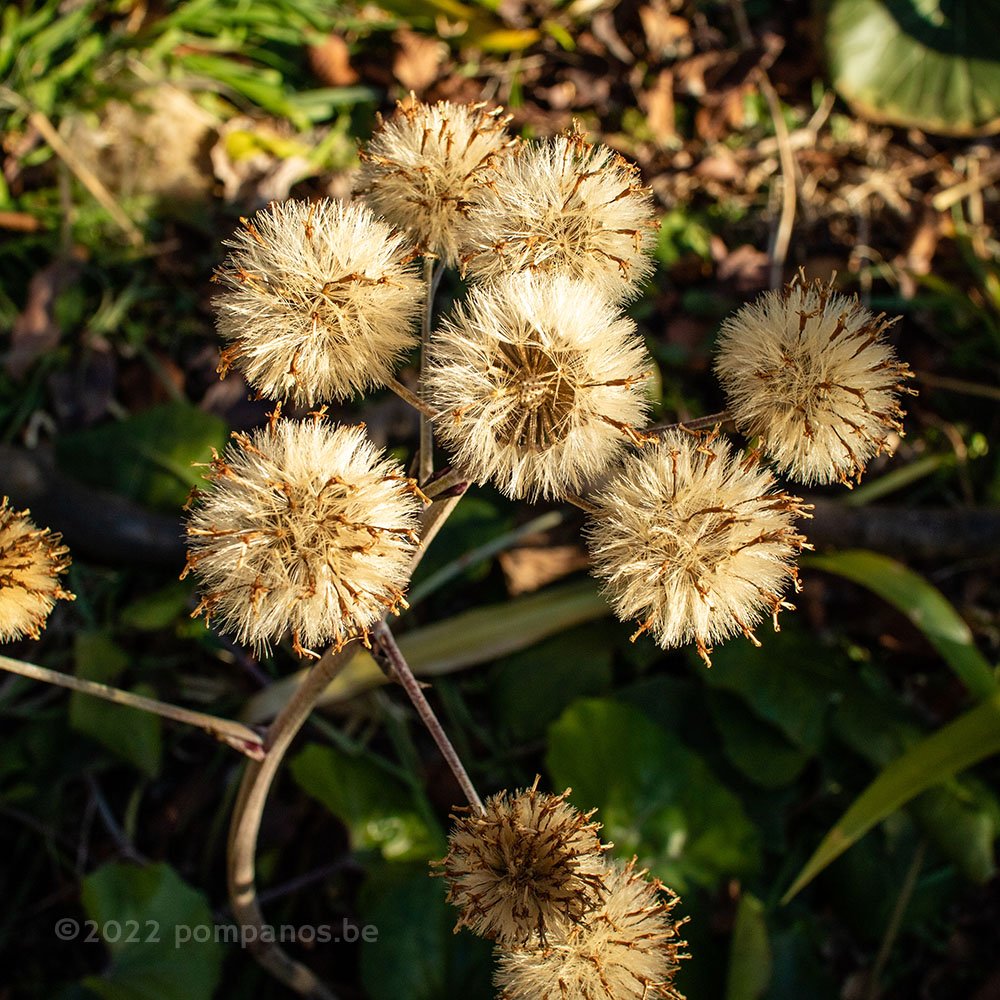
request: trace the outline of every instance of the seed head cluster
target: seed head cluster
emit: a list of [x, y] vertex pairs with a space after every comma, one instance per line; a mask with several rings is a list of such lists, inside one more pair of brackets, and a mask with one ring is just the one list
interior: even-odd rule
[[185, 573], [194, 569], [202, 580], [203, 596], [196, 612], [219, 620], [224, 630], [260, 650], [290, 631], [294, 649], [301, 655], [318, 655], [308, 648], [330, 642], [339, 647], [402, 603], [416, 541], [415, 530], [420, 502], [401, 468], [386, 459], [365, 436], [363, 427], [329, 427], [319, 421], [276, 420], [271, 426], [246, 435], [235, 431], [224, 455], [209, 465], [210, 488], [203, 494], [188, 523], [189, 554]]
[[510, 945], [523, 944], [534, 936], [544, 941], [562, 929], [580, 922], [588, 911], [600, 903], [607, 845], [602, 845], [598, 836], [600, 825], [590, 821], [592, 813], [581, 814], [566, 801], [568, 791], [558, 796], [539, 792], [536, 784], [512, 796], [504, 791], [486, 801], [484, 815], [472, 812], [457, 818], [449, 839], [450, 850], [440, 865], [449, 887], [448, 900], [461, 909], [456, 931], [465, 925], [480, 935]]
[[73, 600], [75, 596], [60, 585], [59, 576], [66, 572], [70, 564], [68, 549], [61, 544], [61, 535], [37, 528], [28, 517], [29, 511], [14, 511], [5, 496], [0, 504], [0, 643], [27, 637], [37, 640], [57, 599]]
[[460, 219], [477, 203], [496, 176], [498, 164], [513, 141], [505, 130], [511, 116], [504, 116], [501, 108], [486, 110], [483, 104], [457, 105], [446, 101], [430, 105], [417, 102], [412, 95], [407, 103], [398, 103], [396, 112], [387, 122], [379, 118], [379, 127], [362, 153], [361, 185], [357, 192], [392, 224], [405, 228], [420, 245], [453, 266], [458, 256], [457, 232]]
[[618, 301], [633, 297], [652, 272], [651, 254], [656, 224], [650, 192], [640, 184], [637, 168], [607, 146], [590, 146], [579, 132], [574, 131], [512, 150], [494, 184], [463, 222], [461, 265], [474, 281], [491, 280], [503, 275], [523, 271], [564, 274], [591, 282], [607, 300]]
[[548, 938], [542, 948], [502, 949], [496, 979], [503, 1000], [684, 1000], [672, 984], [686, 943], [679, 939], [679, 924], [671, 914], [679, 899], [657, 880], [647, 881], [645, 870], [635, 871], [635, 859], [628, 863], [612, 862], [604, 873], [604, 897], [600, 906], [582, 922], [563, 925]]
[[465, 302], [445, 321], [432, 342], [427, 398], [439, 413], [436, 425], [439, 437], [454, 454], [455, 461], [477, 482], [492, 480], [507, 496], [550, 497], [578, 490], [601, 473], [622, 450], [628, 438], [637, 439], [634, 427], [644, 424], [648, 403], [643, 384], [648, 373], [648, 359], [631, 320], [619, 315], [592, 285], [564, 276], [538, 276], [523, 272], [471, 290]]
[[605, 582], [605, 591], [620, 619], [638, 619], [642, 624], [632, 639], [648, 629], [664, 649], [694, 641], [702, 658], [710, 665], [710, 645], [740, 632], [758, 645], [751, 629], [769, 612], [778, 628], [778, 611], [792, 607], [782, 596], [789, 586], [799, 587], [794, 559], [806, 542], [793, 528], [795, 518], [806, 512], [801, 500], [776, 489], [773, 476], [753, 455], [742, 459], [726, 441], [713, 435], [699, 436], [672, 432], [626, 460], [621, 471], [594, 499], [600, 511], [590, 522], [588, 537], [594, 573]]
[[803, 484], [841, 482], [860, 476], [869, 460], [886, 448], [889, 431], [903, 432], [899, 394], [910, 391], [903, 385], [911, 375], [907, 365], [900, 363], [882, 335], [893, 322], [872, 314], [853, 299], [834, 293], [831, 285], [797, 281], [746, 306], [722, 325], [716, 370], [726, 392], [732, 417], [743, 434], [760, 437], [765, 452], [774, 460], [779, 470]]
[[325, 200], [276, 202], [244, 223], [228, 243], [233, 249], [214, 276], [224, 289], [215, 302], [218, 332], [227, 345], [221, 354], [220, 375], [235, 366], [263, 396], [309, 405], [352, 396], [354, 392], [384, 384], [402, 355], [416, 342], [413, 327], [425, 292], [411, 244], [364, 205]]

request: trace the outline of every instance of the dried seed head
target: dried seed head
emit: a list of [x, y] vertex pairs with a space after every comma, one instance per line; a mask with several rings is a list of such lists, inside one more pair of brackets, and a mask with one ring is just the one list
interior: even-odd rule
[[446, 101], [430, 105], [417, 102], [412, 93], [407, 103], [400, 102], [394, 115], [379, 127], [362, 153], [361, 187], [357, 190], [383, 217], [408, 230], [421, 247], [429, 250], [453, 266], [457, 259], [456, 226], [492, 182], [498, 161], [513, 141], [504, 129], [511, 116], [502, 116], [502, 107], [488, 111], [480, 104], [456, 105]]
[[28, 517], [29, 511], [14, 511], [10, 507], [6, 496], [0, 503], [0, 643], [26, 637], [37, 639], [57, 599], [73, 600], [75, 596], [60, 585], [58, 577], [68, 569], [70, 561], [67, 548], [61, 545], [61, 536], [47, 528], [38, 530]]
[[588, 535], [594, 573], [605, 581], [605, 591], [619, 618], [643, 622], [633, 638], [649, 629], [664, 649], [694, 641], [702, 658], [709, 664], [710, 645], [739, 632], [758, 644], [751, 630], [769, 612], [778, 630], [778, 611], [793, 608], [781, 596], [789, 584], [798, 589], [795, 555], [805, 546], [805, 539], [792, 528], [796, 516], [808, 516], [800, 499], [775, 489], [775, 480], [754, 454], [746, 458], [732, 453], [728, 442], [717, 437], [668, 432], [661, 441], [628, 458], [619, 474], [594, 499], [601, 511], [589, 524]]
[[215, 301], [218, 333], [227, 343], [219, 367], [220, 375], [235, 366], [262, 395], [308, 405], [352, 396], [354, 392], [385, 384], [401, 355], [417, 342], [413, 328], [425, 292], [411, 245], [364, 205], [325, 200], [273, 203], [238, 230], [227, 244], [233, 248], [214, 276], [225, 289]]
[[739, 429], [749, 436], [759, 436], [764, 449], [782, 472], [802, 483], [830, 483], [860, 476], [869, 460], [886, 448], [889, 431], [902, 432], [903, 413], [898, 397], [911, 373], [906, 365], [899, 362], [881, 334], [895, 321], [871, 314], [855, 300], [833, 292], [832, 284], [806, 284], [800, 277], [779, 292], [768, 292], [727, 320], [721, 328], [716, 370], [728, 397], [730, 411]]
[[565, 277], [534, 276], [527, 272], [473, 288], [432, 340], [427, 388], [429, 401], [440, 413], [435, 425], [440, 439], [454, 452], [455, 460], [478, 483], [492, 479], [508, 496], [550, 497], [580, 490], [610, 464], [645, 421], [648, 403], [644, 388], [648, 359], [632, 322], [618, 314], [591, 285]]
[[306, 648], [332, 642], [339, 647], [401, 603], [416, 539], [414, 532], [420, 503], [409, 480], [366, 439], [363, 427], [328, 427], [318, 420], [303, 422], [276, 420], [272, 425], [247, 435], [235, 431], [224, 455], [210, 462], [209, 487], [188, 522], [189, 554], [185, 574], [193, 568], [201, 578], [204, 595], [195, 613], [220, 619], [222, 628], [261, 650], [290, 630], [295, 650], [301, 655], [318, 655]]
[[502, 1000], [684, 1000], [672, 984], [686, 943], [679, 938], [680, 923], [671, 914], [679, 899], [658, 881], [646, 881], [646, 872], [634, 870], [635, 860], [629, 863], [615, 862], [609, 865], [605, 874], [605, 899], [578, 924], [565, 925], [535, 947], [502, 951], [496, 977]]
[[579, 132], [571, 132], [514, 150], [503, 162], [501, 174], [477, 208], [470, 211], [461, 231], [461, 264], [472, 280], [488, 280], [519, 271], [563, 273], [594, 283], [609, 300], [620, 301], [634, 296], [654, 269], [649, 257], [653, 249], [656, 224], [650, 192], [640, 184], [637, 168], [607, 146], [590, 146]]
[[603, 853], [609, 845], [602, 845], [598, 837], [599, 823], [589, 821], [592, 813], [582, 814], [565, 801], [569, 790], [558, 796], [538, 792], [536, 784], [512, 796], [503, 791], [485, 802], [485, 816], [472, 812], [457, 818], [449, 838], [450, 850], [440, 864], [449, 886], [448, 900], [461, 909], [456, 931], [465, 925], [480, 935], [511, 945], [521, 944], [536, 934], [543, 939], [556, 930], [576, 923], [601, 900]]

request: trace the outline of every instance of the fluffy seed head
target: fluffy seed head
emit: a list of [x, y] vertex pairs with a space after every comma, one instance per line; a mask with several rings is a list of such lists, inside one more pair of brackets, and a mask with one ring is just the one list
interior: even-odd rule
[[73, 600], [75, 596], [59, 584], [58, 577], [68, 569], [70, 562], [67, 548], [61, 545], [61, 536], [47, 529], [37, 529], [28, 517], [29, 511], [14, 511], [10, 507], [6, 496], [0, 503], [0, 643], [26, 637], [37, 639], [57, 599]]
[[605, 581], [605, 592], [620, 619], [639, 619], [643, 623], [632, 639], [649, 629], [664, 649], [694, 641], [702, 658], [709, 664], [710, 645], [740, 631], [759, 646], [751, 630], [769, 611], [778, 630], [778, 611], [793, 607], [780, 596], [790, 583], [798, 590], [795, 556], [805, 546], [805, 538], [795, 532], [792, 522], [806, 510], [799, 499], [775, 489], [775, 480], [754, 454], [746, 458], [733, 454], [727, 442], [713, 435], [701, 436], [671, 432], [626, 460], [621, 471], [594, 499], [600, 509], [589, 524], [588, 537], [594, 573]]
[[903, 385], [911, 375], [908, 366], [899, 362], [881, 334], [895, 321], [871, 314], [855, 300], [833, 292], [832, 285], [795, 280], [781, 291], [768, 292], [730, 318], [721, 327], [716, 370], [726, 392], [732, 417], [743, 434], [760, 437], [764, 449], [782, 471], [800, 483], [830, 483], [860, 476], [869, 460], [886, 448], [889, 431], [902, 432], [899, 393], [912, 392]]
[[363, 427], [329, 427], [319, 421], [277, 421], [248, 435], [235, 431], [223, 457], [216, 456], [209, 466], [210, 486], [188, 522], [189, 554], [185, 574], [193, 568], [201, 578], [204, 595], [195, 613], [219, 619], [224, 630], [235, 634], [239, 641], [265, 650], [290, 629], [297, 654], [317, 656], [308, 647], [332, 642], [339, 647], [401, 603], [416, 542], [414, 531], [420, 503], [411, 482], [366, 439]]
[[247, 221], [226, 244], [233, 248], [214, 276], [225, 289], [215, 301], [218, 333], [228, 344], [221, 355], [220, 374], [235, 366], [263, 396], [310, 405], [327, 400], [348, 398], [356, 391], [384, 384], [402, 354], [416, 342], [413, 327], [425, 291], [411, 245], [364, 205], [327, 200], [274, 203]]
[[589, 821], [593, 813], [582, 814], [565, 801], [569, 790], [558, 796], [538, 792], [536, 784], [512, 796], [503, 791], [485, 802], [485, 816], [471, 811], [457, 819], [449, 838], [450, 850], [440, 864], [449, 887], [448, 900], [461, 909], [456, 931], [465, 925], [480, 935], [511, 945], [521, 944], [536, 935], [545, 940], [551, 932], [578, 922], [601, 900], [604, 849], [597, 834], [601, 824]]
[[432, 340], [427, 388], [430, 404], [440, 412], [435, 426], [440, 438], [455, 454], [455, 461], [480, 483], [492, 479], [508, 496], [551, 497], [578, 490], [604, 470], [644, 421], [648, 404], [643, 386], [648, 358], [631, 320], [619, 316], [591, 285], [567, 277], [535, 276], [525, 272], [473, 288]]
[[461, 265], [473, 280], [489, 280], [518, 271], [563, 273], [592, 282], [613, 302], [633, 297], [654, 269], [648, 255], [652, 252], [656, 224], [650, 192], [640, 184], [637, 168], [607, 146], [590, 146], [581, 134], [574, 131], [513, 150], [503, 163], [500, 175], [477, 207], [470, 211], [462, 229]]
[[686, 942], [679, 939], [679, 923], [671, 914], [679, 899], [659, 882], [645, 880], [646, 872], [634, 870], [635, 860], [629, 863], [613, 862], [604, 874], [605, 898], [581, 923], [566, 925], [534, 947], [502, 951], [496, 978], [503, 1000], [684, 1000], [672, 985]]
[[502, 107], [487, 111], [482, 104], [455, 105], [447, 101], [429, 105], [418, 102], [412, 94], [408, 103], [399, 103], [391, 119], [380, 124], [363, 153], [360, 194], [384, 217], [409, 231], [415, 240], [453, 266], [457, 259], [456, 227], [459, 221], [479, 199], [496, 174], [496, 164], [513, 141], [504, 129], [511, 116], [502, 116]]

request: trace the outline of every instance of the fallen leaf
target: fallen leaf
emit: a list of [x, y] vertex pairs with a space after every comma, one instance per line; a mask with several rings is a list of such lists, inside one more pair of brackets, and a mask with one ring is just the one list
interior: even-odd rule
[[24, 309], [15, 320], [11, 335], [10, 349], [5, 360], [6, 371], [16, 380], [21, 380], [40, 355], [57, 347], [62, 333], [54, 318], [55, 301], [62, 290], [74, 282], [80, 273], [82, 261], [86, 259], [86, 251], [79, 247], [74, 247], [70, 257], [58, 257], [47, 267], [35, 274], [29, 282], [27, 300]]
[[359, 82], [359, 75], [350, 64], [350, 50], [345, 40], [338, 35], [330, 33], [322, 43], [308, 47], [308, 55], [310, 66], [317, 78], [327, 85], [335, 87], [346, 86]]
[[654, 86], [640, 95], [640, 102], [646, 112], [648, 125], [660, 146], [667, 146], [676, 135], [673, 84], [673, 73], [665, 68], [658, 75]]
[[399, 47], [393, 60], [393, 73], [401, 85], [417, 93], [422, 93], [437, 79], [442, 65], [448, 57], [448, 46], [439, 39], [416, 33], [407, 29], [400, 29], [394, 33], [393, 39]]
[[688, 57], [693, 50], [694, 44], [691, 34], [691, 25], [686, 19], [671, 13], [665, 0], [654, 0], [640, 8], [639, 14], [650, 55], [659, 59]]
[[22, 232], [34, 232], [42, 228], [42, 223], [37, 217], [25, 212], [5, 212], [0, 212], [0, 228]]
[[553, 581], [590, 566], [586, 550], [581, 545], [557, 545], [540, 547], [519, 547], [499, 554], [498, 558], [511, 596], [532, 592]]

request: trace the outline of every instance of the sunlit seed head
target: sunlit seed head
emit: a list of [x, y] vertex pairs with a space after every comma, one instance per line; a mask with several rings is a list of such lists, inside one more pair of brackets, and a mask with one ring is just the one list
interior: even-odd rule
[[403, 354], [416, 343], [415, 324], [425, 292], [411, 244], [364, 205], [325, 200], [274, 203], [244, 224], [226, 244], [233, 248], [214, 276], [224, 289], [215, 301], [218, 333], [228, 343], [222, 354], [220, 374], [235, 366], [264, 397], [306, 404], [348, 398], [356, 392], [384, 384]]
[[362, 153], [361, 185], [357, 191], [386, 219], [406, 229], [422, 248], [426, 248], [452, 266], [457, 260], [456, 227], [467, 212], [476, 204], [495, 176], [497, 164], [513, 141], [504, 128], [510, 119], [499, 108], [488, 110], [481, 104], [456, 105], [446, 101], [430, 105], [416, 101], [412, 94], [407, 102], [398, 104], [396, 112], [386, 121], [382, 121]]
[[331, 643], [339, 647], [404, 602], [420, 504], [411, 481], [365, 437], [364, 427], [330, 427], [319, 421], [276, 420], [271, 427], [244, 434], [235, 432], [222, 457], [216, 457], [209, 466], [210, 487], [202, 494], [187, 524], [189, 551], [187, 568], [200, 576], [203, 595], [197, 611], [218, 622], [223, 630], [261, 651], [290, 631], [296, 653], [316, 655], [312, 648]]
[[28, 517], [29, 511], [14, 511], [5, 496], [0, 504], [0, 643], [26, 637], [38, 638], [56, 601], [60, 599], [73, 600], [75, 596], [61, 586], [58, 577], [68, 569], [70, 562], [67, 548], [61, 544], [61, 536], [47, 529], [38, 529]]
[[603, 888], [604, 849], [597, 835], [601, 825], [590, 821], [592, 813], [582, 815], [565, 800], [568, 792], [557, 796], [537, 791], [537, 780], [531, 788], [512, 795], [504, 791], [486, 801], [484, 815], [471, 811], [457, 819], [449, 837], [449, 853], [439, 864], [449, 885], [448, 899], [461, 910], [456, 930], [466, 925], [478, 934], [513, 946], [577, 923], [599, 902]]
[[633, 862], [612, 862], [604, 874], [604, 901], [579, 923], [565, 925], [533, 946], [501, 950], [496, 978], [502, 1000], [684, 1000], [673, 983], [686, 943], [679, 938], [680, 924], [672, 914], [679, 898], [657, 881], [647, 881], [645, 871], [636, 871]]
[[898, 360], [882, 334], [894, 321], [872, 314], [855, 300], [834, 292], [831, 284], [807, 284], [799, 278], [780, 291], [766, 293], [728, 319], [721, 327], [716, 370], [727, 394], [730, 412], [739, 429], [748, 436], [759, 436], [764, 449], [782, 472], [803, 484], [845, 482], [860, 475], [869, 461], [886, 448], [890, 432], [902, 432], [900, 394], [913, 391], [904, 386], [912, 372]]
[[503, 162], [499, 178], [464, 221], [461, 233], [461, 263], [469, 277], [476, 281], [496, 279], [502, 275], [524, 271], [564, 274], [591, 282], [612, 302], [633, 298], [651, 273], [656, 221], [650, 192], [641, 185], [637, 168], [608, 147], [590, 145], [575, 131], [516, 148]]
[[591, 285], [570, 278], [521, 273], [473, 289], [432, 339], [427, 389], [429, 402], [440, 412], [434, 427], [443, 443], [453, 452], [455, 461], [477, 482], [492, 481], [510, 497], [554, 497], [581, 490], [610, 464], [645, 421], [648, 402], [644, 387], [649, 359], [631, 321], [621, 316]]
[[692, 642], [708, 664], [712, 644], [740, 632], [758, 644], [751, 629], [769, 613], [778, 629], [778, 611], [793, 607], [781, 597], [790, 585], [797, 590], [796, 556], [806, 541], [793, 527], [796, 516], [808, 516], [800, 500], [778, 490], [772, 474], [752, 455], [743, 459], [725, 440], [713, 435], [701, 436], [670, 431], [658, 442], [627, 458], [621, 470], [594, 499], [600, 510], [589, 523], [588, 538], [594, 573], [605, 582], [605, 591], [617, 615], [624, 620], [636, 619], [642, 624], [634, 638], [648, 629], [664, 649]]

